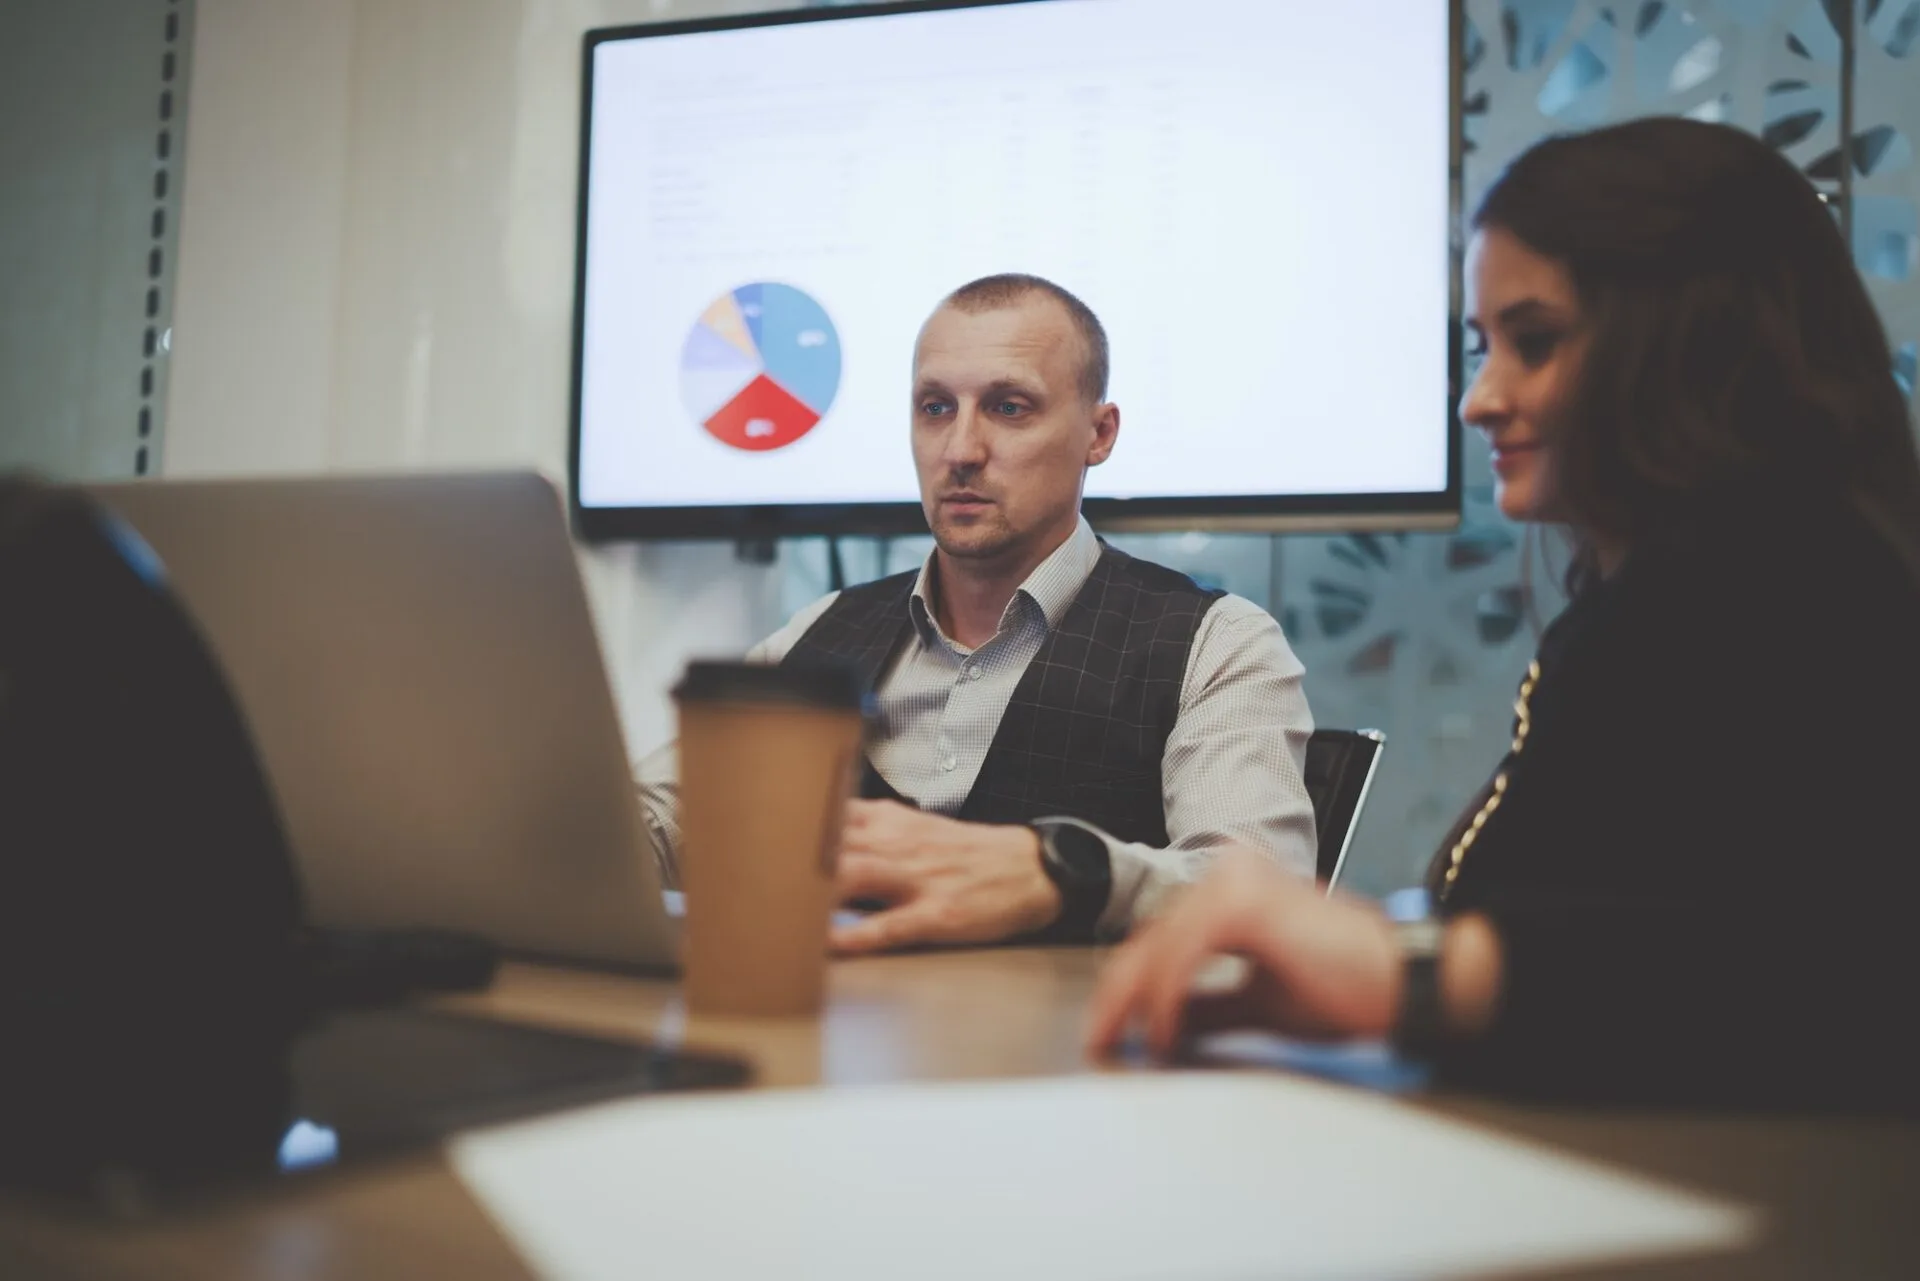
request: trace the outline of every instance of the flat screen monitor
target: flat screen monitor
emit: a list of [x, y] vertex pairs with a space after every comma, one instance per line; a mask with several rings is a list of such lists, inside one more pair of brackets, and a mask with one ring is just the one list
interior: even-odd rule
[[586, 35], [571, 476], [577, 528], [587, 537], [737, 537], [924, 530], [910, 450], [911, 362], [920, 325], [949, 291], [979, 276], [1020, 271], [1051, 279], [1087, 302], [1108, 330], [1120, 435], [1112, 459], [1088, 473], [1086, 513], [1100, 527], [1369, 527], [1450, 524], [1460, 506], [1454, 329], [1458, 6], [1441, 0], [991, 0], [802, 10], [591, 31]]

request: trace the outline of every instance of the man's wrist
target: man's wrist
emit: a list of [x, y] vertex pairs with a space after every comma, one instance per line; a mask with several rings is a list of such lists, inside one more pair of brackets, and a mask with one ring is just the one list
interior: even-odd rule
[[1013, 863], [1024, 867], [1026, 891], [1023, 895], [1023, 932], [1038, 932], [1051, 926], [1060, 918], [1066, 903], [1060, 888], [1046, 872], [1044, 851], [1039, 834], [1028, 826], [1007, 826], [997, 829], [1007, 843]]
[[1090, 824], [1068, 817], [1042, 817], [1034, 820], [1030, 825], [1039, 842], [1039, 860], [1044, 874], [1057, 889], [1060, 905], [1050, 932], [1053, 938], [1068, 941], [1090, 941], [1111, 895], [1113, 873], [1109, 838]]

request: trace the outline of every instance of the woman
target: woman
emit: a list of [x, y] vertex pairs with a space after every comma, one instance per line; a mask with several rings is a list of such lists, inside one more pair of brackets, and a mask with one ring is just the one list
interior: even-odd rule
[[[1905, 1028], [1915, 997], [1920, 828], [1920, 466], [1885, 335], [1829, 212], [1799, 172], [1759, 141], [1730, 128], [1664, 117], [1546, 141], [1521, 156], [1484, 198], [1468, 252], [1465, 327], [1482, 363], [1464, 397], [1461, 416], [1490, 440], [1503, 513], [1572, 530], [1571, 605], [1548, 630], [1520, 690], [1511, 752], [1435, 860], [1429, 886], [1439, 924], [1398, 929], [1371, 905], [1322, 894], [1249, 855], [1233, 857], [1115, 956], [1094, 1001], [1090, 1047], [1109, 1050], [1138, 1019], [1154, 1052], [1172, 1053], [1181, 1035], [1239, 1025], [1323, 1038], [1392, 1034], [1454, 1081], [1507, 1091], [1598, 1098], [1885, 1105], [1915, 1091], [1920, 1065]], [[1246, 957], [1252, 978], [1231, 994], [1194, 995], [1194, 974], [1221, 952]]]

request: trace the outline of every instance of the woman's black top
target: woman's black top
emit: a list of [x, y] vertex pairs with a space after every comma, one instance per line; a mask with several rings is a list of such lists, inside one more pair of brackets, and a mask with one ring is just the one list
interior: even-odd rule
[[1920, 588], [1890, 547], [1843, 503], [1752, 497], [1722, 504], [1635, 550], [1617, 574], [1581, 593], [1543, 637], [1525, 747], [1507, 761], [1509, 788], [1464, 859], [1444, 913], [1483, 912], [1495, 924], [1505, 955], [1505, 988], [1490, 1032], [1441, 1056], [1442, 1077], [1510, 1092], [1603, 1099], [1884, 1108], [1920, 1094], [1920, 657]]

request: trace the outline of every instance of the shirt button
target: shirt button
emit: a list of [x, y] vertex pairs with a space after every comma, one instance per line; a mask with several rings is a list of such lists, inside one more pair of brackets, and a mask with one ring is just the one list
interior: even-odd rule
[[967, 666], [965, 670], [968, 680], [978, 680], [981, 676], [980, 667], [976, 664]]
[[954, 771], [957, 767], [957, 757], [950, 755], [944, 758], [941, 763], [942, 769], [949, 772]]

